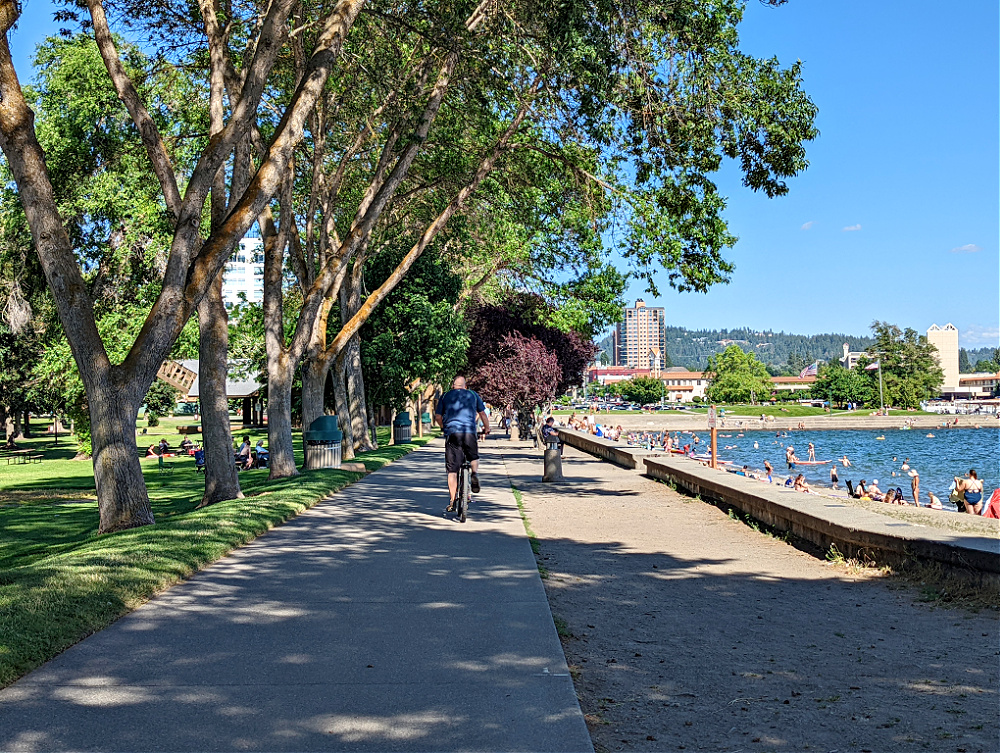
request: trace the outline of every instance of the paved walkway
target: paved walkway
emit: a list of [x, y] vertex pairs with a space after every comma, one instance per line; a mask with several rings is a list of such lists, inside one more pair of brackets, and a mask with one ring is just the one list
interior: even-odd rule
[[481, 475], [483, 485], [465, 525], [443, 518], [443, 445], [439, 439], [343, 491], [174, 588], [0, 693], [0, 750], [295, 751], [592, 750], [535, 563], [498, 453], [486, 449]]

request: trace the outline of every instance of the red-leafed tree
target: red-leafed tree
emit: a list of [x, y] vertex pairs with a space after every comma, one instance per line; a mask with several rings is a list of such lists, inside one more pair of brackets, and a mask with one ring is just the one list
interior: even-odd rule
[[492, 358], [481, 363], [468, 376], [469, 386], [480, 394], [484, 400], [497, 407], [514, 410], [520, 413], [529, 412], [554, 398], [562, 373], [558, 357], [539, 340], [514, 331], [501, 338]]
[[[467, 313], [471, 321], [468, 357], [469, 374], [475, 373], [487, 364], [497, 359], [501, 343], [508, 335], [515, 332], [540, 342], [558, 360], [559, 374], [553, 395], [558, 395], [581, 383], [587, 365], [596, 352], [596, 348], [590, 340], [573, 331], [566, 332], [545, 323], [552, 309], [540, 296], [524, 293], [511, 295], [503, 305], [479, 305]], [[529, 406], [537, 408], [543, 401]]]

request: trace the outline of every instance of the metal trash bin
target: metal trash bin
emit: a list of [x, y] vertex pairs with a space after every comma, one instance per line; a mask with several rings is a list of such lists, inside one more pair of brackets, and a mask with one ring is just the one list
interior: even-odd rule
[[337, 416], [323, 415], [311, 423], [308, 431], [303, 432], [304, 468], [309, 469], [336, 469], [341, 467], [343, 434], [339, 429]]
[[393, 422], [393, 444], [409, 443], [411, 440], [412, 430], [412, 426], [408, 412], [404, 411], [397, 414], [396, 418]]

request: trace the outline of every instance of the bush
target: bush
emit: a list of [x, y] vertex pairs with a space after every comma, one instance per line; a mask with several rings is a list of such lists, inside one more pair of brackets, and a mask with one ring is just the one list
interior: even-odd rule
[[703, 402], [701, 397], [696, 395], [692, 399], [694, 403], [699, 403]]

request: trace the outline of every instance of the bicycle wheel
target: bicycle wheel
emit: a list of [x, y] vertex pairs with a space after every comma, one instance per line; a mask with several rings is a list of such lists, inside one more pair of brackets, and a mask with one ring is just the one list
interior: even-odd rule
[[459, 506], [458, 513], [459, 521], [463, 523], [466, 522], [468, 506], [471, 495], [471, 472], [469, 468], [463, 467], [460, 479], [459, 496]]

